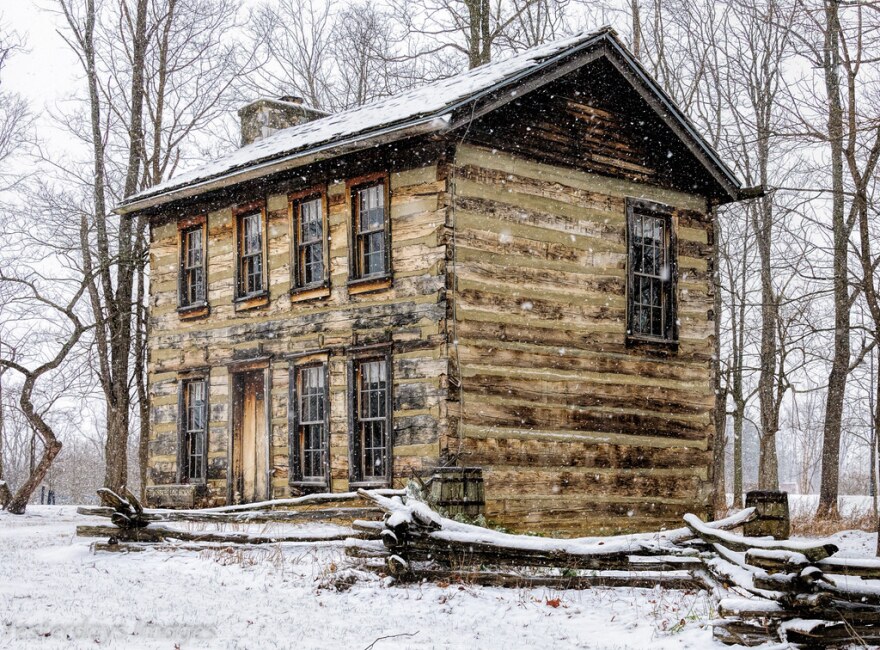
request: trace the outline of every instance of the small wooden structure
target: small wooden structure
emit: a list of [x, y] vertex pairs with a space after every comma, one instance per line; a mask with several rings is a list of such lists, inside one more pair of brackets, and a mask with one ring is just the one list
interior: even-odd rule
[[[571, 534], [657, 529], [690, 512], [707, 513], [711, 502], [715, 399], [713, 384], [715, 207], [743, 196], [737, 178], [609, 28], [545, 45], [432, 85], [336, 115], [281, 129], [286, 111], [276, 110], [262, 139], [124, 201], [117, 213], [150, 221], [149, 464], [147, 494], [152, 503], [171, 507], [216, 506], [321, 492], [401, 486], [415, 474], [426, 480], [438, 466], [481, 467], [487, 518], [509, 528]], [[257, 134], [248, 122], [244, 142]], [[297, 116], [318, 117], [299, 106]]]
[[755, 507], [756, 519], [745, 526], [744, 533], [749, 536], [770, 536], [776, 539], [787, 539], [790, 535], [790, 512], [787, 492], [757, 490], [746, 493], [746, 507]]
[[430, 487], [429, 500], [442, 512], [447, 516], [453, 518], [457, 515], [472, 519], [484, 514], [485, 502], [484, 485], [481, 468], [467, 467], [448, 467], [436, 469], [430, 481]]

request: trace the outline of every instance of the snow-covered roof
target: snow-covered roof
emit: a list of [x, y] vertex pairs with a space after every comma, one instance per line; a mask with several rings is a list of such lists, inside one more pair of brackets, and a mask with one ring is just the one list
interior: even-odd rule
[[[421, 133], [442, 130], [448, 126], [451, 112], [505, 86], [512, 84], [562, 59], [604, 41], [613, 44], [622, 54], [625, 50], [611, 28], [606, 27], [594, 32], [582, 33], [529, 49], [504, 60], [483, 65], [458, 75], [332, 115], [282, 130], [212, 161], [185, 172], [124, 200], [116, 211], [124, 214], [182, 198], [182, 189], [205, 191], [215, 188], [213, 181], [239, 182], [239, 172], [247, 170], [249, 179], [261, 177], [260, 169], [268, 174], [279, 170], [279, 162], [290, 163], [323, 150], [413, 128], [419, 128]], [[676, 111], [676, 117], [684, 122], [698, 143], [730, 177], [734, 186], [740, 186], [732, 173], [680, 113]], [[660, 93], [668, 104], [671, 100], [657, 87], [651, 90]], [[187, 191], [190, 196], [197, 192]]]

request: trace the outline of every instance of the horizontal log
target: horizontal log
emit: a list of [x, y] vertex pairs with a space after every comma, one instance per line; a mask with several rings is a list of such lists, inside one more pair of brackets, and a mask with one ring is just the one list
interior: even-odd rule
[[[205, 551], [236, 552], [267, 550], [267, 544], [224, 543], [218, 542], [181, 542], [177, 541], [161, 542], [136, 542], [118, 541], [114, 543], [96, 541], [92, 543], [91, 547], [94, 551], [122, 553], [152, 551], [158, 552], [189, 551], [201, 552]], [[298, 541], [296, 542], [278, 542], [272, 547], [289, 548], [300, 548], [304, 545], [312, 545], [322, 543], [314, 541]], [[327, 544], [337, 544], [340, 540], [328, 540]]]
[[694, 447], [669, 447], [663, 448], [640, 446], [638, 437], [632, 438], [632, 444], [613, 444], [602, 442], [595, 443], [571, 441], [534, 440], [514, 438], [479, 438], [468, 435], [462, 439], [461, 453], [468, 458], [467, 464], [483, 466], [488, 465], [505, 466], [538, 467], [542, 466], [558, 468], [573, 467], [616, 468], [677, 468], [698, 466], [708, 461], [708, 452]]
[[350, 557], [354, 557], [363, 559], [382, 558], [388, 558], [390, 554], [381, 541], [368, 541], [352, 538], [345, 540], [345, 554]]
[[110, 526], [77, 526], [76, 535], [82, 537], [106, 537], [128, 542], [164, 542], [172, 540], [178, 540], [186, 542], [213, 542], [223, 544], [246, 544], [253, 545], [295, 542], [315, 542], [342, 541], [348, 538], [362, 536], [366, 534], [348, 530], [321, 534], [309, 533], [266, 535], [253, 535], [248, 533], [208, 531], [190, 532], [152, 526], [146, 528], [122, 529]]
[[771, 573], [787, 573], [798, 572], [810, 565], [809, 561], [803, 554], [776, 550], [770, 551], [759, 549], [749, 549], [745, 555], [745, 562], [750, 565], [763, 569]]
[[719, 620], [711, 622], [713, 638], [718, 641], [727, 645], [736, 645], [748, 647], [762, 646], [770, 642], [776, 642], [780, 640], [777, 631], [778, 626], [775, 622], [765, 623], [754, 621], [744, 621], [736, 619], [730, 620]]
[[521, 403], [513, 400], [496, 402], [485, 398], [465, 403], [465, 417], [467, 421], [487, 426], [510, 427], [533, 427], [539, 429], [549, 422], [564, 430], [660, 436], [681, 440], [701, 440], [708, 437], [711, 429], [708, 416], [692, 419], [670, 416], [664, 417], [662, 413], [641, 412], [599, 408], [571, 408], [561, 404], [553, 406], [529, 403]]
[[754, 548], [769, 550], [788, 551], [800, 553], [812, 562], [824, 559], [835, 553], [840, 549], [832, 543], [818, 544], [806, 542], [779, 541], [762, 538], [745, 537], [726, 532], [720, 532], [709, 527], [697, 517], [688, 513], [684, 518], [686, 525], [699, 537], [708, 543], [719, 544], [733, 551], [746, 552]]
[[880, 579], [880, 559], [872, 558], [842, 558], [830, 557], [819, 561], [815, 564], [827, 574], [835, 574], [847, 576], [857, 576], [866, 579]]
[[874, 647], [880, 643], [880, 625], [864, 624], [856, 624], [840, 621], [818, 621], [800, 620], [787, 623], [782, 626], [787, 642], [791, 644], [801, 644], [808, 647], [822, 647], [846, 645], [857, 645], [861, 647]]
[[[291, 498], [277, 499], [247, 504], [224, 506], [213, 508], [190, 510], [143, 509], [146, 514], [159, 514], [165, 512], [188, 513], [224, 513], [266, 510], [277, 508], [286, 508], [298, 506], [317, 505], [338, 502], [346, 502], [357, 501], [361, 498], [357, 492], [340, 492], [336, 493], [319, 493]], [[380, 489], [376, 492], [383, 496], [401, 496], [405, 494], [405, 490], [387, 489]]]
[[700, 580], [685, 572], [669, 573], [648, 571], [641, 573], [603, 573], [587, 576], [528, 576], [516, 574], [480, 571], [470, 571], [435, 569], [413, 569], [408, 573], [397, 576], [404, 581], [425, 581], [470, 584], [484, 586], [533, 589], [540, 588], [559, 590], [575, 590], [605, 587], [651, 588], [659, 586], [668, 589], [701, 589], [706, 587]]
[[[493, 565], [529, 567], [549, 567], [595, 571], [612, 570], [630, 571], [647, 570], [667, 571], [695, 567], [693, 563], [686, 560], [682, 563], [676, 562], [667, 555], [661, 560], [643, 560], [633, 563], [629, 553], [610, 551], [606, 554], [597, 552], [587, 555], [579, 555], [574, 553], [500, 548], [492, 544], [477, 543], [472, 541], [462, 542], [438, 539], [434, 536], [408, 538], [405, 543], [392, 545], [391, 550], [413, 561], [434, 560], [457, 566], [466, 565]], [[655, 554], [668, 553], [669, 549], [657, 548]], [[652, 551], [645, 549], [640, 552], [649, 556]]]
[[[379, 517], [382, 511], [376, 508], [364, 507], [340, 507], [298, 511], [270, 510], [221, 512], [179, 511], [172, 510], [160, 511], [146, 511], [142, 517], [149, 522], [186, 522], [209, 523], [291, 523], [313, 521], [342, 520], [351, 520], [362, 517]], [[81, 506], [76, 509], [79, 514], [91, 516], [111, 517], [115, 512], [112, 508]]]

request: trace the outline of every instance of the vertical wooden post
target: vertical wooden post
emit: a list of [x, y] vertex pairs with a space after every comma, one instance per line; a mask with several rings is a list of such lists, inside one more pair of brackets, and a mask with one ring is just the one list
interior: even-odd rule
[[777, 539], [788, 539], [790, 532], [790, 516], [787, 492], [758, 490], [747, 492], [745, 506], [756, 508], [757, 519], [744, 525], [744, 535], [749, 536], [771, 536]]
[[430, 487], [430, 500], [445, 516], [452, 517], [458, 515], [473, 518], [483, 514], [485, 505], [484, 486], [481, 467], [448, 467], [437, 469], [432, 477]]

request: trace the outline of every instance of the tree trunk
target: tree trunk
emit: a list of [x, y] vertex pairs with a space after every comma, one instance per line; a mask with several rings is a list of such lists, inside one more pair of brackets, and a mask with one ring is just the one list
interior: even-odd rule
[[633, 53], [636, 59], [640, 59], [641, 43], [641, 26], [639, 0], [631, 0], [630, 2], [632, 22], [632, 45]]
[[[758, 388], [761, 427], [758, 487], [763, 490], [778, 490], [778, 463], [776, 445], [776, 436], [778, 428], [777, 378], [777, 341], [776, 336], [778, 316], [777, 297], [772, 283], [773, 273], [771, 254], [773, 242], [773, 209], [771, 196], [764, 196], [756, 208], [755, 231], [761, 266], [761, 324], [760, 369]], [[766, 183], [769, 150], [767, 146], [768, 133], [759, 136], [759, 165], [761, 169], [762, 182]], [[764, 130], [759, 127], [759, 135]]]
[[831, 152], [832, 195], [834, 336], [832, 366], [828, 380], [823, 438], [820, 496], [817, 514], [834, 518], [838, 513], [839, 463], [842, 417], [850, 360], [850, 319], [848, 254], [849, 233], [844, 214], [845, 192], [843, 174], [843, 115], [840, 88], [839, 70], [840, 66], [838, 0], [827, 0], [825, 7], [825, 44], [823, 56], [823, 69], [828, 101], [828, 134]]
[[[712, 234], [713, 254], [713, 275], [714, 293], [713, 297], [715, 341], [716, 350], [713, 359], [713, 380], [716, 396], [714, 413], [715, 433], [713, 444], [713, 508], [716, 519], [722, 517], [727, 510], [725, 477], [726, 437], [726, 419], [727, 385], [722, 380], [720, 351], [721, 333], [721, 321], [723, 308], [719, 248], [721, 237], [716, 207], [712, 209], [714, 229]], [[637, 12], [637, 0], [632, 1]]]
[[[872, 487], [874, 491], [874, 514], [877, 521], [877, 527], [878, 537], [876, 555], [880, 557], [880, 514], [878, 506], [878, 471], [877, 465], [878, 455], [878, 445], [880, 445], [880, 378], [876, 374], [874, 378], [875, 384], [875, 395], [873, 431], [874, 437], [874, 445], [872, 449], [873, 454], [872, 479], [873, 480]], [[876, 369], [880, 372], [880, 366]]]
[[734, 508], [741, 509], [743, 505], [743, 441], [744, 415], [745, 403], [738, 402], [735, 407], [734, 418], [734, 467], [733, 504]]
[[3, 389], [3, 376], [6, 368], [0, 368], [0, 481], [3, 481], [4, 477], [4, 437], [5, 417]]

